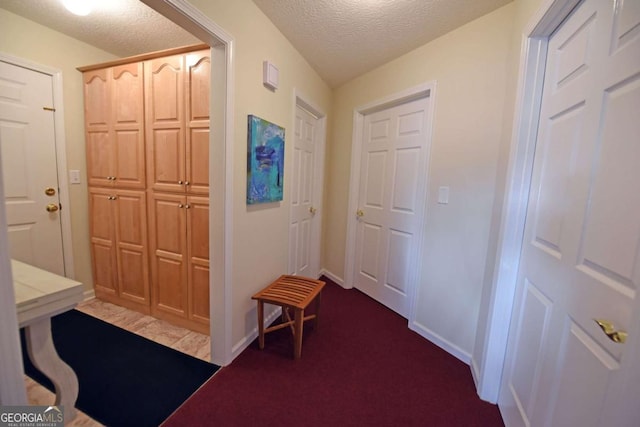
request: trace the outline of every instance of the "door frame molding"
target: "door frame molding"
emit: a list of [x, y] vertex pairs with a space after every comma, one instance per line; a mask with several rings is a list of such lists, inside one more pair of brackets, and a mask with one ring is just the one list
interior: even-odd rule
[[485, 330], [477, 332], [485, 335], [484, 346], [482, 350], [482, 363], [478, 367], [473, 360], [472, 369], [480, 398], [493, 403], [497, 403], [501, 385], [503, 369], [506, 360], [507, 342], [517, 284], [517, 278], [524, 235], [524, 230], [535, 151], [548, 42], [550, 36], [581, 0], [546, 0], [531, 19], [523, 31], [517, 91], [515, 103], [516, 108], [511, 139], [506, 191], [504, 197], [495, 266], [495, 272], [491, 285], [491, 296], [488, 302], [490, 308]]
[[[325, 152], [326, 146], [326, 129], [327, 115], [319, 106], [297, 88], [293, 89], [293, 128], [295, 129], [296, 108], [300, 107], [315, 116], [319, 125], [319, 131], [315, 137], [318, 150], [315, 154], [315, 169], [313, 187], [313, 195], [319, 197], [316, 203], [317, 207], [316, 221], [313, 224], [309, 241], [314, 242], [312, 250], [310, 254], [311, 259], [315, 258], [317, 265], [316, 275], [319, 276], [322, 270], [321, 263], [321, 244], [323, 212]], [[292, 247], [289, 244], [288, 253], [288, 263], [290, 264]], [[291, 221], [291, 206], [289, 202], [289, 211], [288, 224], [290, 227]], [[290, 237], [291, 231], [289, 226], [288, 235], [288, 242], [291, 242]], [[288, 265], [288, 272], [292, 272], [292, 266]], [[292, 166], [294, 162], [289, 162]]]
[[236, 355], [233, 351], [232, 337], [233, 229], [233, 207], [234, 193], [233, 189], [234, 135], [234, 85], [235, 41], [233, 37], [198, 9], [185, 0], [140, 0], [145, 4], [211, 46], [212, 74], [210, 87], [211, 95], [210, 100], [211, 121], [210, 146], [217, 148], [209, 150], [209, 164], [217, 166], [209, 168], [210, 189], [209, 198], [210, 208], [209, 225], [210, 258], [211, 262], [209, 287], [210, 311], [211, 362], [223, 366], [228, 365]]
[[[433, 122], [435, 106], [435, 99], [436, 81], [429, 81], [355, 108], [353, 114], [353, 128], [348, 210], [347, 215], [347, 235], [345, 253], [345, 279], [342, 286], [347, 289], [353, 288], [355, 269], [355, 255], [357, 226], [355, 213], [358, 208], [358, 201], [360, 181], [363, 129], [365, 116], [372, 113], [407, 103], [418, 99], [429, 98], [429, 108], [426, 121], [428, 139], [426, 145], [426, 176], [428, 180], [430, 165], [430, 152], [433, 136]], [[410, 277], [409, 311], [408, 320], [410, 325], [415, 316], [415, 304], [417, 292], [417, 283], [421, 273], [421, 263], [417, 262], [410, 265], [409, 279]], [[418, 232], [418, 249], [415, 256], [416, 261], [421, 258], [425, 225], [425, 221], [421, 221]], [[424, 190], [423, 199], [419, 202], [424, 204], [424, 213], [426, 217], [428, 182]]]
[[62, 71], [58, 69], [47, 66], [22, 58], [0, 52], [0, 61], [24, 68], [50, 76], [52, 80], [52, 85], [54, 125], [54, 133], [56, 156], [58, 186], [60, 203], [63, 207], [60, 211], [64, 269], [65, 276], [74, 280], [75, 276], [70, 209], [69, 184], [67, 178], [66, 143], [66, 138], [64, 122], [64, 111], [63, 88]]

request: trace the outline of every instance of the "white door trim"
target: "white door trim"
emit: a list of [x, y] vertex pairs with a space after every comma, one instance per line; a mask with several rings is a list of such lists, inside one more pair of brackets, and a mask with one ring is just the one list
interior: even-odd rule
[[75, 278], [74, 262], [72, 240], [69, 190], [67, 176], [66, 147], [66, 141], [64, 121], [64, 109], [62, 75], [60, 70], [39, 64], [28, 60], [0, 52], [0, 61], [25, 68], [51, 76], [52, 80], [53, 100], [54, 127], [57, 170], [57, 176], [59, 192], [59, 199], [62, 206], [60, 213], [64, 264], [64, 272], [66, 277], [73, 279]]
[[[358, 198], [360, 182], [363, 129], [365, 115], [423, 98], [430, 98], [430, 107], [427, 114], [427, 133], [429, 140], [426, 150], [426, 171], [428, 176], [430, 157], [430, 147], [432, 135], [435, 100], [436, 81], [431, 81], [399, 92], [356, 108], [353, 115], [353, 127], [349, 197], [347, 217], [347, 237], [345, 253], [345, 278], [343, 287], [352, 289], [354, 281], [356, 239], [357, 225], [355, 213], [358, 208]], [[410, 296], [409, 325], [415, 318], [415, 304], [418, 278], [420, 277], [421, 263], [417, 262], [410, 266], [411, 270], [409, 276], [411, 292]], [[424, 232], [424, 220], [418, 229], [418, 248], [415, 259], [419, 261], [422, 251], [422, 243]], [[428, 191], [428, 185], [425, 185], [425, 191], [422, 202], [425, 207], [424, 211], [426, 216], [426, 202]]]
[[[312, 243], [312, 249], [310, 257], [318, 267], [317, 274], [319, 275], [322, 270], [321, 265], [321, 244], [323, 212], [325, 152], [326, 142], [326, 113], [308, 97], [296, 88], [293, 89], [293, 123], [295, 128], [296, 114], [296, 108], [300, 107], [307, 111], [316, 117], [319, 128], [319, 132], [316, 137], [317, 149], [315, 156], [313, 194], [317, 199], [314, 203], [317, 210], [312, 227], [310, 239]], [[289, 225], [291, 222], [291, 208], [289, 211]], [[291, 259], [290, 252], [292, 250], [289, 246], [289, 255], [288, 259]], [[290, 264], [287, 271], [292, 271]], [[287, 240], [290, 242], [290, 235]], [[288, 163], [292, 165], [293, 161]]]
[[15, 296], [8, 244], [7, 221], [4, 197], [4, 189], [1, 156], [0, 152], [0, 380], [0, 405], [26, 405], [28, 402], [23, 374], [22, 357], [15, 301]]
[[209, 232], [211, 268], [210, 273], [210, 314], [211, 362], [223, 366], [228, 365], [237, 354], [233, 353], [232, 336], [232, 308], [233, 198], [233, 186], [234, 98], [234, 67], [235, 43], [234, 38], [186, 0], [141, 0], [141, 1], [211, 46], [212, 61], [211, 102], [211, 126], [210, 145], [217, 148], [210, 150], [209, 164], [217, 167], [209, 167], [210, 189], [210, 228]]
[[491, 287], [490, 309], [486, 329], [478, 332], [486, 335], [482, 356], [483, 363], [478, 368], [479, 372], [474, 372], [479, 396], [483, 399], [493, 403], [497, 402], [507, 347], [507, 341], [517, 282], [517, 276], [520, 260], [536, 142], [547, 49], [548, 38], [581, 0], [546, 0], [525, 28], [521, 52], [517, 95], [507, 180], [508, 188], [506, 192], [501, 217], [501, 223], [494, 277]]

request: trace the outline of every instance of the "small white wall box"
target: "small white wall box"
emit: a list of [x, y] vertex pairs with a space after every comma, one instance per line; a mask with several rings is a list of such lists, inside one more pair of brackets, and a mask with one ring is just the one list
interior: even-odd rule
[[274, 90], [278, 89], [279, 79], [279, 70], [274, 64], [269, 61], [263, 61], [263, 84], [268, 88]]

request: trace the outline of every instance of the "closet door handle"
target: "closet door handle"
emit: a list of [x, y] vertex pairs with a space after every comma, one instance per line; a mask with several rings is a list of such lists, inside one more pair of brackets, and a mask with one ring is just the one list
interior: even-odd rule
[[186, 209], [190, 209], [191, 207], [188, 203], [185, 207]]
[[593, 319], [611, 341], [621, 344], [625, 343], [628, 335], [627, 332], [620, 330], [616, 330], [615, 325], [611, 322], [604, 319]]
[[185, 206], [183, 204], [179, 204], [178, 206], [179, 208], [183, 208]]

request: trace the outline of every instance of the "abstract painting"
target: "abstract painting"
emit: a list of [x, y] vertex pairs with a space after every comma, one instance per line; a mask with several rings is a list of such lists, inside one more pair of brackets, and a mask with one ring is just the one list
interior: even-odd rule
[[248, 115], [248, 145], [247, 168], [247, 204], [269, 203], [283, 200], [284, 156], [285, 129], [279, 126], [253, 115]]

